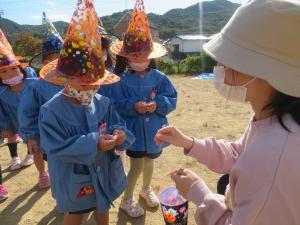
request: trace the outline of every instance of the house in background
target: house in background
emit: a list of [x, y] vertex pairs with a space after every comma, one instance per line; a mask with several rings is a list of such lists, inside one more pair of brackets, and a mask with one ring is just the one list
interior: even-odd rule
[[[114, 26], [113, 31], [115, 36], [121, 40], [125, 39], [124, 38], [124, 36], [127, 30], [127, 28], [131, 19], [131, 12], [128, 12], [124, 14], [124, 15], [116, 25]], [[149, 25], [150, 27], [153, 40], [157, 42], [160, 42], [159, 33], [159, 28], [150, 21], [149, 20]]]
[[177, 35], [168, 42], [168, 46], [172, 52], [177, 53], [190, 54], [194, 54], [201, 53], [203, 50], [203, 45], [209, 41], [215, 36], [213, 35], [208, 37], [203, 35]]

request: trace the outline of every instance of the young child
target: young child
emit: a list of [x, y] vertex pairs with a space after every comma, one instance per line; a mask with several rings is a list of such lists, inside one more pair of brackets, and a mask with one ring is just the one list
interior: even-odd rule
[[[40, 189], [46, 188], [50, 186], [49, 176], [45, 169], [45, 164], [44, 160], [46, 155], [43, 156], [43, 152], [40, 147], [39, 140], [38, 118], [40, 109], [41, 106], [53, 97], [57, 93], [62, 90], [62, 86], [52, 84], [41, 79], [36, 82], [28, 87], [21, 99], [19, 107], [19, 113], [18, 113], [20, 124], [20, 134], [27, 145], [29, 151], [34, 157], [34, 162], [39, 174], [38, 180], [38, 184]], [[43, 40], [42, 56], [43, 64], [46, 65], [49, 61], [49, 59], [53, 61], [56, 58], [58, 58], [61, 47], [62, 47], [63, 41], [60, 35], [56, 30], [54, 26], [51, 21], [47, 18], [45, 13], [43, 13], [43, 25], [47, 30], [46, 39]], [[40, 69], [42, 68], [37, 68], [40, 63], [35, 63], [35, 68]], [[33, 63], [36, 61], [32, 61]]]
[[18, 156], [17, 149], [17, 145], [20, 139], [17, 135], [19, 127], [18, 115], [18, 108], [20, 99], [27, 87], [32, 83], [37, 80], [33, 78], [26, 78], [28, 74], [23, 68], [20, 63], [16, 58], [9, 43], [8, 42], [2, 30], [0, 30], [0, 74], [1, 88], [2, 90], [0, 96], [0, 136], [4, 138], [8, 138], [8, 145], [12, 158], [10, 166], [11, 170], [16, 170], [23, 166], [30, 166], [33, 162], [33, 156], [29, 152], [22, 162]]
[[225, 196], [213, 193], [203, 179], [188, 169], [181, 169], [173, 173], [172, 177], [182, 195], [196, 205], [195, 221], [199, 225], [232, 225], [237, 224], [250, 225], [296, 225], [300, 224], [300, 198], [299, 194], [300, 184], [299, 180], [300, 138], [300, 60], [299, 30], [300, 12], [300, 2], [291, 0], [253, 0], [243, 5], [239, 8], [220, 34], [204, 46], [204, 50], [216, 60], [219, 64], [214, 71], [215, 78], [214, 85], [219, 94], [228, 100], [241, 103], [250, 103], [254, 114], [242, 137], [234, 142], [219, 140], [214, 137], [204, 139], [190, 138], [173, 126], [162, 128], [158, 133], [156, 139], [159, 143], [166, 141], [184, 149], [185, 154], [194, 158], [214, 172], [221, 173], [230, 173], [229, 180], [230, 186], [227, 190]]
[[125, 149], [134, 141], [134, 137], [125, 127], [124, 123], [120, 119], [109, 99], [96, 93], [100, 85], [114, 83], [120, 78], [105, 70], [102, 53], [101, 36], [97, 31], [98, 21], [93, 2], [89, 0], [79, 0], [68, 30], [59, 59], [46, 65], [41, 71], [40, 76], [47, 81], [55, 83], [64, 82], [65, 89], [41, 107], [39, 122], [41, 147], [47, 153], [52, 193], [57, 203], [57, 210], [64, 213], [64, 225], [80, 225], [85, 214], [95, 210], [95, 219], [98, 225], [108, 225], [108, 211], [113, 202], [124, 190], [127, 182], [121, 160], [114, 152], [115, 146]]
[[130, 158], [130, 169], [128, 175], [128, 184], [120, 207], [131, 217], [138, 217], [144, 215], [144, 210], [134, 199], [133, 195], [137, 180], [143, 171], [143, 187], [140, 196], [145, 199], [148, 207], [158, 207], [159, 201], [151, 186], [151, 182], [154, 169], [154, 160], [161, 155], [164, 146], [155, 145], [154, 138], [157, 130], [168, 124], [166, 116], [172, 111], [175, 110], [177, 101], [177, 93], [167, 76], [158, 70], [149, 68], [150, 63], [152, 59], [160, 57], [166, 54], [166, 49], [161, 45], [152, 41], [147, 17], [142, 0], [137, 0], [130, 24], [124, 40], [111, 46], [112, 52], [126, 59], [130, 68], [123, 73], [121, 72], [125, 70], [124, 66], [122, 69], [118, 68], [123, 63], [118, 63], [116, 68], [121, 74], [121, 81], [114, 87], [113, 92], [115, 99], [115, 105], [122, 118], [125, 120], [129, 130], [136, 136], [136, 142], [128, 149], [127, 154]]

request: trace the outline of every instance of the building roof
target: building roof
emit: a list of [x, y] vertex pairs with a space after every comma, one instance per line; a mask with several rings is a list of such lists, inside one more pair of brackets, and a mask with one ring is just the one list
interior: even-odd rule
[[211, 40], [213, 36], [213, 35], [208, 37], [203, 35], [177, 35], [176, 37], [183, 40]]

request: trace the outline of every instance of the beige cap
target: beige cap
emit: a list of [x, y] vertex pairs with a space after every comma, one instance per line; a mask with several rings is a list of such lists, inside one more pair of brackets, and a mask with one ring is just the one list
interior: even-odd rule
[[300, 97], [300, 0], [252, 0], [240, 7], [235, 13], [231, 19], [221, 32], [212, 40], [204, 45], [204, 50], [217, 61], [237, 71], [257, 77], [265, 80], [272, 86], [279, 91], [288, 95], [296, 97]]

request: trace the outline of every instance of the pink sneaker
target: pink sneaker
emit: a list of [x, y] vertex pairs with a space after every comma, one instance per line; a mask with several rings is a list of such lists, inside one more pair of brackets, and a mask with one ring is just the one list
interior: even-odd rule
[[45, 173], [41, 173], [39, 176], [39, 184], [38, 184], [40, 189], [44, 189], [50, 187], [50, 181], [49, 176], [47, 172], [43, 172]]
[[9, 197], [9, 193], [7, 189], [5, 188], [3, 184], [0, 184], [0, 201], [2, 201], [8, 198]]

